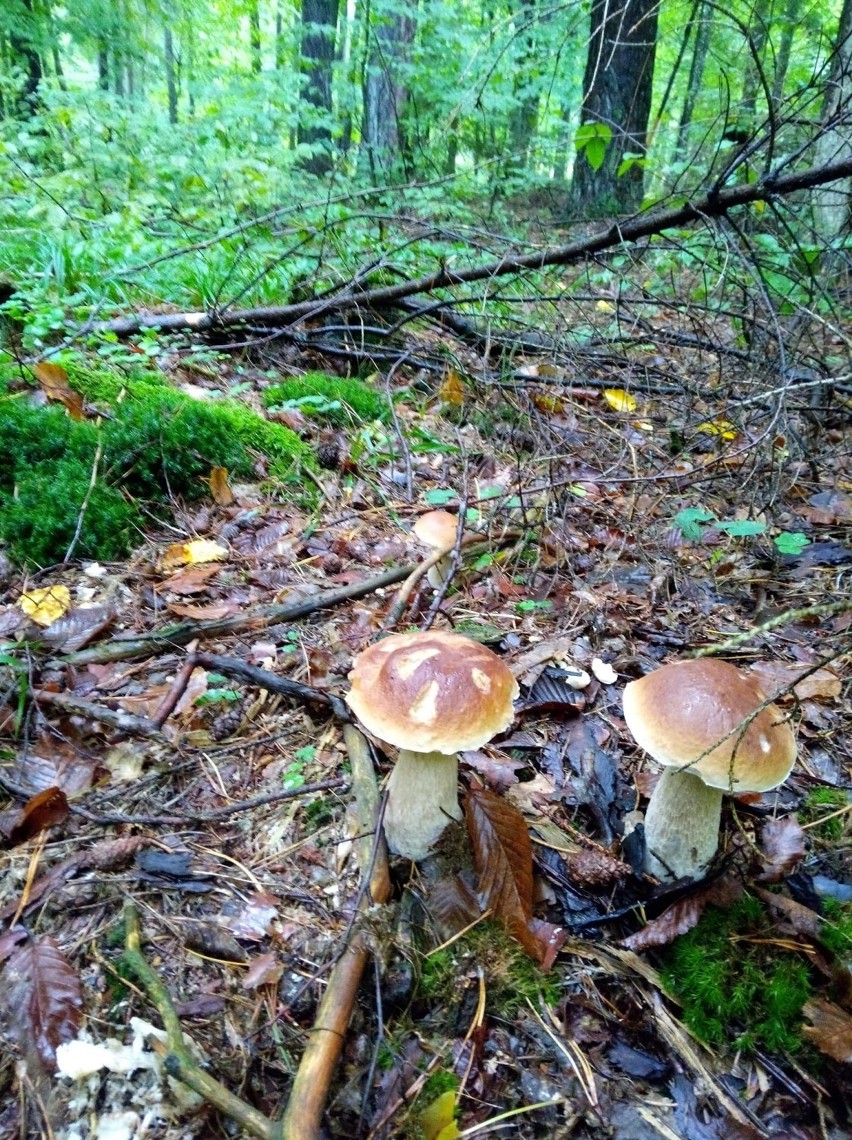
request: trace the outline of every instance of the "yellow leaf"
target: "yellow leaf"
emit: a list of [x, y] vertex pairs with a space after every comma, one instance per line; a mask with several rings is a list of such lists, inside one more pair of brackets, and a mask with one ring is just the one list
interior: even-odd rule
[[724, 420], [719, 420], [715, 421], [707, 421], [698, 425], [695, 430], [701, 432], [712, 435], [717, 435], [726, 440], [733, 440], [737, 438], [738, 433], [734, 425], [728, 421]]
[[63, 585], [56, 585], [31, 590], [21, 596], [19, 603], [21, 609], [32, 620], [38, 624], [45, 627], [49, 626], [65, 614], [71, 605], [71, 598], [69, 589]]
[[546, 413], [558, 414], [564, 411], [565, 405], [565, 400], [560, 396], [544, 392], [532, 393], [532, 400], [538, 409]]
[[224, 560], [228, 555], [227, 549], [209, 540], [196, 540], [183, 544], [179, 543], [173, 544], [166, 549], [162, 556], [160, 565], [164, 569], [170, 569], [187, 564], [191, 565]]
[[621, 389], [604, 389], [603, 396], [607, 403], [613, 410], [621, 412], [623, 411], [632, 412], [636, 410], [637, 402], [634, 396], [627, 392]]
[[440, 400], [448, 404], [459, 406], [463, 404], [465, 399], [465, 388], [457, 372], [451, 368], [448, 371], [438, 393]]
[[229, 506], [234, 502], [234, 498], [232, 490], [229, 483], [227, 468], [217, 466], [212, 468], [209, 481], [212, 496], [217, 505], [224, 506]]
[[425, 1140], [456, 1140], [460, 1135], [455, 1121], [456, 1093], [452, 1090], [447, 1090], [428, 1106], [423, 1111], [420, 1116], [420, 1125]]
[[48, 400], [63, 403], [71, 417], [76, 420], [84, 420], [83, 401], [82, 396], [70, 388], [66, 370], [61, 366], [41, 361], [32, 368], [44, 393]]
[[615, 306], [610, 302], [603, 300], [598, 300], [595, 305], [596, 311], [607, 313], [615, 313]]

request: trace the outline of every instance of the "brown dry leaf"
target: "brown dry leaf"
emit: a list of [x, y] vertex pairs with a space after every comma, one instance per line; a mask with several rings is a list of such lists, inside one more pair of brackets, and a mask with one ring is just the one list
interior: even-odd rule
[[240, 938], [259, 941], [269, 933], [271, 924], [278, 915], [278, 900], [270, 894], [260, 892], [249, 895], [245, 900], [243, 907], [237, 914], [221, 918], [222, 925], [227, 925], [234, 935]]
[[428, 902], [429, 912], [445, 939], [451, 937], [475, 922], [482, 912], [482, 908], [471, 890], [459, 875], [451, 875], [438, 880], [429, 891]]
[[[807, 671], [807, 666], [786, 664], [781, 662], [759, 662], [754, 663], [749, 671], [757, 680], [762, 690], [769, 699], [793, 700], [793, 696], [800, 701], [817, 698], [830, 699], [836, 698], [841, 694], [842, 686], [840, 678], [831, 670], [824, 668], [818, 669], [797, 682], [797, 678]], [[783, 690], [787, 690], [790, 685], [794, 685], [793, 689], [784, 693], [780, 699], [777, 695]]]
[[8, 959], [0, 976], [0, 1009], [10, 1034], [20, 1045], [29, 1066], [54, 1071], [56, 1046], [75, 1038], [82, 1022], [83, 1002], [78, 971], [67, 961], [53, 937], [42, 937], [20, 946]]
[[76, 420], [84, 420], [83, 397], [68, 386], [68, 378], [66, 370], [61, 366], [49, 363], [43, 362], [33, 366], [33, 371], [48, 401], [61, 402], [65, 406], [70, 417]]
[[529, 925], [532, 915], [533, 887], [532, 846], [527, 826], [520, 812], [504, 799], [485, 789], [470, 789], [465, 801], [465, 816], [474, 854], [480, 901], [537, 962], [543, 961], [545, 949]]
[[722, 878], [698, 891], [684, 897], [674, 904], [636, 933], [623, 940], [621, 945], [632, 951], [644, 950], [656, 946], [666, 945], [695, 926], [708, 905], [729, 906], [741, 896], [743, 884], [730, 878]]
[[16, 763], [14, 769], [14, 781], [25, 793], [33, 795], [54, 786], [61, 788], [69, 796], [89, 789], [92, 783], [95, 765], [94, 759], [78, 755], [70, 743], [44, 736], [39, 737], [21, 760]]
[[759, 877], [763, 882], [778, 882], [785, 878], [802, 859], [805, 853], [805, 834], [795, 815], [778, 819], [768, 820], [764, 825], [761, 832], [761, 852], [765, 866]]
[[802, 1026], [802, 1032], [820, 1051], [842, 1063], [852, 1063], [852, 1016], [835, 1004], [821, 999], [816, 999], [803, 1004], [803, 1014], [813, 1024]]
[[816, 938], [819, 936], [822, 921], [819, 915], [814, 911], [793, 899], [781, 894], [775, 894], [760, 887], [753, 887], [752, 892], [763, 901], [774, 915], [786, 921], [795, 934]]
[[220, 620], [239, 612], [241, 607], [236, 602], [221, 602], [205, 605], [189, 605], [173, 603], [167, 603], [166, 607], [170, 612], [182, 617], [202, 621], [209, 620], [213, 621]]
[[243, 977], [242, 984], [244, 989], [255, 989], [263, 985], [277, 985], [283, 974], [283, 965], [275, 952], [267, 952], [254, 959]]
[[73, 608], [49, 626], [41, 636], [41, 640], [56, 649], [61, 649], [66, 652], [74, 652], [86, 646], [108, 628], [115, 618], [115, 611], [107, 604]]
[[68, 803], [66, 795], [60, 788], [50, 787], [30, 798], [17, 813], [17, 817], [13, 820], [8, 833], [8, 846], [16, 846], [25, 842], [42, 831], [62, 822], [68, 815]]
[[464, 403], [465, 397], [465, 388], [458, 374], [454, 369], [449, 368], [438, 392], [439, 399], [444, 403], [456, 406], [460, 406]]
[[548, 971], [554, 963], [558, 953], [566, 941], [568, 933], [566, 929], [543, 920], [532, 918], [529, 924], [530, 931], [537, 940], [541, 949], [540, 966], [543, 971]]
[[205, 591], [209, 586], [212, 578], [219, 573], [220, 568], [216, 563], [187, 568], [170, 577], [164, 585], [170, 591], [180, 595], [189, 595]]
[[481, 750], [468, 750], [462, 753], [462, 758], [465, 764], [476, 771], [493, 787], [500, 789], [519, 783], [515, 772], [527, 766], [526, 762], [513, 759], [503, 752], [493, 749], [488, 752]]
[[234, 496], [229, 481], [229, 473], [226, 467], [214, 466], [211, 470], [209, 481], [212, 497], [218, 506], [230, 506], [234, 501]]

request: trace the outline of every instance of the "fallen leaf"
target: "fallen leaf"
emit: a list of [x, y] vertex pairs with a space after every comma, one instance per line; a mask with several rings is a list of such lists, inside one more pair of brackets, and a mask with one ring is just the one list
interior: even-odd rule
[[93, 605], [82, 607], [75, 607], [53, 622], [42, 636], [42, 640], [56, 649], [61, 649], [66, 652], [74, 652], [86, 646], [109, 627], [115, 618], [115, 611], [109, 605]]
[[794, 814], [780, 819], [771, 819], [766, 822], [761, 831], [761, 854], [764, 864], [763, 870], [759, 876], [761, 880], [774, 883], [780, 881], [792, 872], [793, 868], [801, 861], [805, 853], [805, 833]]
[[18, 846], [43, 831], [64, 821], [68, 814], [68, 802], [65, 794], [59, 787], [50, 787], [30, 798], [19, 811], [9, 830], [8, 839], [8, 846]]
[[727, 441], [735, 440], [739, 433], [734, 425], [727, 420], [721, 419], [720, 420], [704, 422], [696, 426], [695, 431], [706, 434], [715, 435]]
[[420, 1113], [420, 1129], [424, 1140], [455, 1140], [461, 1135], [455, 1122], [455, 1115], [457, 1104], [456, 1092], [450, 1088], [439, 1096]]
[[269, 952], [259, 956], [252, 961], [242, 980], [243, 989], [255, 989], [263, 985], [277, 985], [283, 974], [283, 964], [276, 953]]
[[45, 627], [50, 626], [67, 612], [71, 604], [71, 596], [68, 587], [61, 585], [54, 585], [35, 589], [28, 591], [21, 596], [18, 603], [22, 611], [35, 623]]
[[463, 879], [458, 874], [441, 878], [431, 887], [428, 897], [428, 905], [429, 913], [444, 938], [450, 938], [472, 924], [482, 914], [482, 908], [471, 890]]
[[212, 497], [218, 506], [230, 506], [234, 501], [234, 496], [229, 481], [229, 473], [227, 468], [215, 466], [211, 469], [209, 481]]
[[260, 892], [249, 895], [245, 900], [241, 910], [235, 914], [220, 918], [223, 925], [227, 925], [235, 936], [255, 941], [259, 941], [269, 933], [270, 927], [278, 913], [278, 900], [270, 894]]
[[802, 1013], [813, 1024], [802, 1026], [802, 1032], [820, 1051], [842, 1063], [852, 1063], [852, 1016], [838, 1006], [826, 1000], [816, 999], [804, 1004]]
[[212, 578], [219, 573], [220, 567], [214, 563], [200, 566], [194, 566], [178, 572], [170, 577], [165, 584], [168, 591], [181, 595], [189, 595], [204, 592], [209, 586]]
[[204, 605], [199, 605], [168, 603], [166, 607], [170, 612], [182, 617], [200, 621], [217, 621], [239, 612], [241, 607], [236, 602], [221, 602]]
[[603, 396], [609, 407], [618, 412], [632, 412], [636, 410], [637, 404], [636, 398], [631, 394], [622, 389], [603, 389]]
[[187, 564], [192, 565], [220, 561], [228, 557], [228, 550], [217, 543], [203, 538], [186, 543], [178, 543], [170, 545], [163, 553], [160, 562], [162, 569], [168, 569]]
[[749, 671], [756, 679], [761, 689], [770, 700], [802, 701], [815, 698], [834, 699], [840, 696], [842, 689], [841, 680], [833, 671], [821, 667], [800, 680], [796, 679], [808, 670], [808, 666], [792, 665], [779, 662], [769, 662], [759, 661], [753, 663]]
[[742, 894], [742, 883], [729, 878], [723, 878], [680, 899], [638, 932], [622, 940], [621, 945], [632, 951], [644, 950], [652, 947], [666, 945], [695, 926], [708, 905], [729, 906]]
[[465, 400], [465, 388], [457, 372], [453, 369], [449, 368], [438, 392], [438, 397], [444, 403], [456, 406], [461, 406]]
[[70, 417], [76, 420], [84, 420], [83, 399], [79, 393], [70, 388], [66, 370], [61, 366], [45, 362], [33, 366], [33, 371], [45, 395], [49, 401], [60, 402], [65, 406]]
[[83, 1001], [78, 971], [68, 962], [53, 937], [45, 936], [28, 942], [18, 948], [8, 959], [0, 976], [0, 1007], [5, 1015], [9, 1034], [18, 1042], [32, 1072], [42, 1068], [52, 1073], [56, 1066], [56, 1047], [75, 1038], [82, 1022]]
[[774, 916], [786, 921], [793, 933], [807, 936], [811, 938], [818, 938], [821, 930], [822, 919], [815, 911], [785, 895], [773, 893], [760, 887], [754, 886], [751, 891], [765, 903]]

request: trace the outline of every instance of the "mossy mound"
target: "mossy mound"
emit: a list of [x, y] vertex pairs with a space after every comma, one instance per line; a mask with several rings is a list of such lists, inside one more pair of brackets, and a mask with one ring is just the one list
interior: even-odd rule
[[808, 967], [801, 957], [781, 949], [763, 905], [756, 899], [746, 896], [726, 911], [709, 907], [697, 926], [676, 940], [663, 954], [661, 974], [667, 988], [683, 1003], [683, 1021], [698, 1037], [710, 1045], [727, 1046], [749, 1053], [760, 1047], [773, 1051], [795, 1052], [801, 1048], [802, 1006], [812, 992]]
[[[313, 455], [295, 433], [280, 425], [268, 423], [234, 401], [196, 401], [176, 391], [154, 373], [130, 379], [107, 372], [68, 367], [69, 384], [104, 411], [103, 420], [74, 421], [59, 406], [35, 407], [21, 394], [0, 398], [0, 537], [17, 563], [43, 566], [63, 559], [75, 534], [81, 509], [86, 506], [74, 556], [110, 559], [125, 555], [143, 524], [142, 504], [155, 509], [178, 498], [189, 502], [210, 493], [207, 481], [213, 466], [225, 467], [235, 478], [252, 478], [257, 455], [266, 457], [271, 478], [296, 482], [301, 465], [313, 465]], [[0, 383], [8, 391], [9, 370], [4, 368]], [[89, 489], [100, 446], [95, 485]]]
[[312, 372], [270, 386], [263, 394], [264, 403], [269, 407], [285, 407], [294, 408], [315, 419], [337, 426], [343, 426], [377, 420], [385, 421], [391, 416], [386, 396], [360, 380], [333, 376], [320, 372]]

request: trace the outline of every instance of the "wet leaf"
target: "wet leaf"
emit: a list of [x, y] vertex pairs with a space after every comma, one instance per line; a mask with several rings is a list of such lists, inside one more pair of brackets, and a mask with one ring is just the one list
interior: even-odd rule
[[646, 925], [643, 929], [623, 940], [621, 944], [631, 950], [636, 951], [669, 944], [676, 938], [692, 929], [698, 922], [707, 906], [712, 905], [723, 907], [729, 906], [742, 894], [742, 883], [729, 878], [723, 878], [698, 891], [683, 897]]
[[50, 787], [30, 798], [19, 811], [9, 830], [8, 846], [15, 846], [25, 842], [42, 831], [62, 822], [68, 816], [68, 802], [65, 794], [60, 788]]
[[482, 914], [482, 908], [471, 889], [459, 875], [453, 875], [439, 879], [429, 891], [428, 902], [429, 912], [445, 939], [451, 937], [472, 924]]
[[51, 1072], [55, 1071], [57, 1046], [76, 1037], [82, 1021], [82, 996], [78, 971], [68, 962], [53, 937], [42, 937], [19, 947], [8, 959], [0, 976], [0, 1005], [10, 1034], [19, 1044], [29, 1064], [40, 1066]]
[[852, 1063], [852, 1016], [838, 1006], [826, 1000], [816, 999], [803, 1004], [803, 1014], [812, 1024], [802, 1026], [802, 1033], [823, 1053], [842, 1063]]

